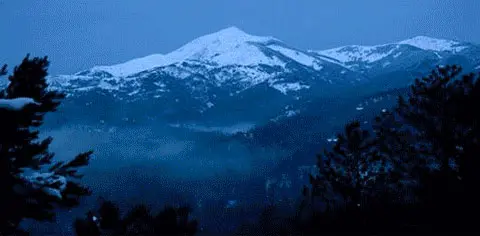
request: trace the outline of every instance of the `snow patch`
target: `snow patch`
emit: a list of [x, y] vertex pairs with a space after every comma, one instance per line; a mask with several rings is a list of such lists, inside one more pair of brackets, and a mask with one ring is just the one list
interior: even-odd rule
[[23, 179], [24, 181], [28, 183], [29, 187], [38, 190], [42, 190], [45, 194], [56, 197], [60, 199], [62, 198], [61, 192], [65, 190], [67, 185], [67, 179], [63, 176], [59, 175], [49, 172], [40, 173], [36, 171], [29, 169], [25, 169], [23, 173], [19, 174], [19, 177]]
[[26, 106], [30, 104], [40, 105], [40, 103], [35, 102], [34, 99], [26, 97], [18, 97], [20, 98], [6, 99], [0, 99], [0, 109], [12, 110], [17, 111], [21, 110]]
[[168, 125], [171, 127], [178, 128], [185, 128], [196, 131], [205, 132], [217, 132], [225, 134], [230, 135], [238, 133], [246, 132], [250, 130], [255, 127], [255, 125], [250, 123], [238, 123], [240, 124], [236, 124], [229, 126], [217, 127], [219, 126], [205, 126], [197, 124], [172, 124]]
[[102, 89], [109, 90], [119, 90], [120, 86], [118, 85], [113, 85], [107, 82], [102, 80], [102, 81], [99, 82], [98, 87]]
[[128, 92], [128, 96], [132, 96], [139, 93], [141, 91], [138, 89], [136, 90], [129, 93]]
[[215, 81], [219, 87], [224, 83], [232, 80], [232, 78], [248, 87], [248, 86], [252, 86], [270, 79], [273, 78], [279, 74], [278, 72], [265, 72], [257, 66], [238, 66], [233, 68], [232, 67], [224, 68], [223, 67], [221, 71], [214, 74]]
[[299, 112], [299, 110], [290, 110], [286, 111], [286, 114], [284, 114], [288, 117], [291, 117], [298, 114]]
[[395, 58], [398, 58], [402, 53], [403, 52], [398, 52], [392, 56]]
[[84, 92], [92, 90], [96, 88], [95, 86], [85, 86], [87, 87], [76, 88], [75, 91], [80, 91]]
[[328, 137], [327, 142], [337, 142], [338, 140], [338, 138], [329, 138]]
[[154, 82], [153, 84], [161, 88], [167, 87], [166, 86], [164, 83], [160, 82], [156, 81], [158, 82]]
[[322, 51], [319, 51], [316, 53], [333, 58], [334, 58], [343, 63], [347, 63], [357, 61], [372, 63], [382, 59], [393, 53], [396, 48], [393, 48], [386, 52], [380, 52], [379, 48], [385, 45], [375, 46], [369, 46], [351, 45], [353, 46], [348, 46], [330, 49]]
[[298, 82], [294, 82], [296, 83], [285, 83], [270, 85], [274, 88], [278, 90], [282, 93], [286, 95], [288, 91], [297, 91], [303, 89], [308, 89], [311, 87], [307, 85], [302, 85]]
[[276, 45], [271, 45], [267, 47], [269, 48], [278, 52], [279, 52], [289, 58], [290, 58], [299, 63], [309, 67], [312, 67], [316, 70], [321, 70], [323, 67], [319, 65], [319, 60], [314, 57], [305, 54], [301, 52], [283, 47]]

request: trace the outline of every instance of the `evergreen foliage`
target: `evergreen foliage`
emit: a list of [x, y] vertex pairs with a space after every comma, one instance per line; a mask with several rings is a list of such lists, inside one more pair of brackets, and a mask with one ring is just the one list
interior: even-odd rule
[[394, 110], [384, 112], [377, 117], [371, 131], [365, 130], [355, 121], [346, 125], [345, 134], [338, 135], [338, 140], [332, 150], [325, 150], [323, 155], [318, 155], [319, 176], [311, 176], [312, 192], [305, 192], [310, 205], [314, 203], [314, 199], [318, 199], [326, 204], [326, 208], [321, 212], [315, 212], [306, 224], [297, 229], [303, 232], [315, 234], [344, 231], [371, 233], [408, 232], [476, 232], [475, 216], [480, 210], [478, 200], [479, 194], [476, 187], [480, 176], [475, 171], [479, 163], [480, 113], [476, 112], [480, 105], [480, 87], [479, 76], [472, 74], [460, 76], [461, 68], [457, 66], [438, 67], [428, 76], [418, 80], [411, 86], [408, 98], [400, 97]]
[[[19, 234], [18, 224], [24, 219], [28, 218], [40, 221], [54, 220], [56, 207], [71, 208], [79, 204], [79, 198], [90, 193], [89, 189], [76, 182], [83, 176], [78, 173], [78, 168], [88, 165], [92, 152], [90, 151], [77, 155], [73, 160], [66, 162], [53, 162], [54, 154], [47, 150], [53, 138], [40, 139], [38, 129], [43, 123], [44, 116], [48, 113], [55, 112], [65, 95], [55, 91], [49, 91], [48, 86], [45, 79], [49, 62], [47, 57], [41, 58], [36, 57], [31, 59], [26, 55], [21, 64], [14, 68], [13, 74], [8, 77], [9, 83], [7, 87], [0, 92], [0, 99], [6, 101], [21, 98], [29, 98], [34, 100], [36, 104], [28, 104], [19, 110], [0, 109], [0, 191], [2, 198], [0, 202], [0, 235]], [[6, 75], [6, 65], [0, 71], [0, 75]]]

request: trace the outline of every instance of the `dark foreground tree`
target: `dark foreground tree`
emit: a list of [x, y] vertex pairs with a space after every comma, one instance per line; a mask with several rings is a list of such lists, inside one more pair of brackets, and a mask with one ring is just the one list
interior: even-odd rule
[[[79, 198], [89, 194], [89, 190], [75, 181], [82, 177], [77, 171], [79, 167], [86, 166], [92, 153], [91, 151], [79, 154], [72, 160], [68, 162], [53, 162], [54, 153], [49, 152], [48, 148], [53, 138], [39, 139], [38, 127], [42, 125], [45, 114], [55, 112], [65, 94], [49, 90], [45, 79], [49, 62], [47, 58], [31, 58], [27, 55], [19, 66], [15, 67], [12, 75], [8, 76], [9, 84], [0, 94], [0, 191], [1, 195], [0, 206], [0, 235], [18, 234], [18, 226], [21, 221], [28, 218], [40, 221], [53, 220], [55, 216], [55, 207], [61, 207], [70, 208], [76, 206], [79, 202]], [[6, 65], [1, 70], [1, 75], [6, 75]]]
[[476, 111], [480, 108], [480, 76], [473, 74], [461, 75], [461, 68], [456, 66], [447, 66], [433, 71], [427, 78], [417, 79], [411, 89], [411, 93], [408, 99], [400, 99], [396, 110], [400, 117], [415, 130], [415, 137], [419, 147], [418, 155], [427, 159], [422, 164], [427, 164], [432, 170], [428, 172], [424, 171], [414, 176], [420, 185], [415, 189], [419, 201], [424, 210], [420, 215], [425, 219], [430, 220], [435, 227], [444, 231], [480, 231], [476, 225], [478, 221], [473, 216], [480, 213], [479, 192], [477, 188], [480, 178], [478, 172], [480, 149], [480, 112]]
[[170, 236], [188, 236], [195, 235], [198, 224], [196, 220], [190, 220], [189, 216], [192, 210], [188, 207], [167, 207], [156, 215], [152, 215], [148, 207], [144, 205], [138, 205], [134, 207], [122, 217], [119, 208], [113, 203], [109, 201], [104, 201], [101, 205], [97, 212], [89, 211], [84, 219], [78, 219], [74, 222], [74, 226], [77, 236], [116, 235], [147, 235]]
[[318, 165], [321, 169], [318, 177], [311, 176], [312, 192], [308, 193], [310, 204], [317, 198], [325, 204], [325, 210], [312, 215], [310, 221], [299, 229], [306, 233], [317, 234], [330, 231], [344, 231], [372, 233], [389, 232], [473, 232], [480, 231], [476, 226], [477, 220], [474, 216], [480, 213], [479, 193], [477, 186], [480, 179], [478, 172], [480, 149], [480, 106], [480, 77], [473, 74], [460, 76], [461, 68], [456, 66], [437, 67], [429, 76], [415, 80], [407, 99], [400, 97], [393, 112], [384, 112], [376, 118], [372, 133], [361, 128], [357, 121], [346, 125], [345, 134], [339, 135], [338, 141], [331, 151], [326, 151], [318, 157]]

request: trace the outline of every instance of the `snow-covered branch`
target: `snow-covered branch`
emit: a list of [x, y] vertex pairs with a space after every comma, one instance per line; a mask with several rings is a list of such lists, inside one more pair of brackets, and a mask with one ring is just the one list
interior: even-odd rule
[[40, 105], [40, 103], [35, 102], [35, 100], [31, 98], [25, 97], [18, 97], [20, 98], [6, 99], [0, 99], [0, 109], [14, 110], [15, 111], [21, 110], [26, 106], [30, 104]]
[[52, 196], [56, 197], [60, 200], [62, 197], [61, 192], [64, 191], [67, 185], [67, 179], [63, 176], [59, 175], [49, 172], [43, 172], [43, 173], [33, 170], [23, 172], [18, 176], [27, 183], [26, 187], [30, 189], [41, 190], [46, 194]]

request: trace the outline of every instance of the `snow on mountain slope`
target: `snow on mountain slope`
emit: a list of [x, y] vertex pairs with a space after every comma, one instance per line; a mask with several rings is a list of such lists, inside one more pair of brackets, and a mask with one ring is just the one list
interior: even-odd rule
[[[404, 86], [407, 82], [406, 73], [425, 68], [431, 69], [433, 65], [441, 63], [471, 63], [476, 68], [480, 63], [480, 49], [477, 45], [421, 36], [394, 43], [372, 46], [353, 45], [320, 51], [310, 51], [296, 49], [273, 37], [265, 37], [250, 35], [235, 27], [230, 27], [198, 38], [167, 54], [154, 54], [115, 65], [107, 66], [99, 66], [71, 75], [60, 75], [48, 77], [50, 88], [63, 91], [69, 96], [74, 96], [70, 100], [72, 107], [85, 106], [101, 110], [113, 104], [122, 104], [122, 115], [127, 108], [135, 111], [140, 108], [142, 114], [147, 113], [149, 117], [157, 117], [174, 122], [187, 121], [193, 117], [206, 122], [218, 122], [225, 123], [241, 121], [255, 122], [268, 120], [277, 117], [286, 117], [305, 112], [307, 105], [321, 97], [342, 96], [351, 92], [353, 87], [364, 93], [366, 88], [373, 89], [400, 86]], [[97, 105], [91, 105], [94, 99], [99, 100]], [[123, 104], [142, 104], [137, 107]]]
[[116, 76], [127, 76], [157, 67], [170, 65], [185, 62], [200, 62], [209, 65], [215, 66], [238, 65], [246, 66], [251, 65], [264, 64], [272, 66], [279, 65], [283, 67], [284, 63], [276, 57], [268, 57], [254, 44], [258, 43], [263, 44], [272, 41], [280, 41], [272, 37], [263, 37], [250, 35], [235, 27], [230, 27], [220, 31], [200, 37], [188, 43], [177, 50], [165, 55], [160, 54], [156, 54], [141, 58], [132, 60], [121, 64], [110, 66], [97, 66], [91, 69], [92, 72], [100, 71], [104, 71]]
[[[451, 53], [453, 54], [458, 53], [467, 48], [464, 43], [451, 40], [439, 39], [423, 36], [419, 36], [394, 43], [371, 46], [353, 45], [324, 50], [310, 51], [335, 60], [350, 68], [359, 65], [353, 63], [365, 63], [369, 64], [374, 63], [392, 55], [396, 58], [403, 54], [401, 52], [406, 50], [405, 46], [415, 47], [422, 50], [431, 51], [440, 58], [443, 57], [438, 53]], [[385, 66], [389, 65], [391, 63], [387, 63]]]
[[[276, 54], [269, 55], [266, 51], [271, 50], [281, 54], [285, 57], [296, 62], [318, 70], [322, 68], [322, 59], [288, 47], [284, 46], [283, 42], [273, 37], [252, 36], [235, 27], [230, 27], [198, 38], [186, 44], [180, 48], [167, 54], [155, 54], [144, 57], [131, 60], [120, 64], [109, 66], [96, 66], [89, 70], [87, 74], [106, 73], [116, 77], [125, 77], [129, 76], [158, 67], [163, 67], [183, 63], [196, 64], [212, 68], [217, 67], [234, 66], [242, 66], [246, 67], [259, 65], [276, 66], [285, 67], [287, 61], [280, 59]], [[77, 73], [77, 75], [84, 75], [85, 71]]]
[[283, 63], [276, 58], [272, 58], [265, 56], [263, 52], [254, 44], [257, 43], [266, 43], [270, 41], [279, 41], [272, 37], [265, 37], [253, 36], [246, 33], [235, 27], [231, 27], [196, 39], [177, 50], [167, 55], [167, 57], [173, 62], [179, 62], [187, 60], [195, 61], [210, 62], [215, 65], [255, 65], [260, 63], [270, 65], [276, 65]]
[[167, 64], [169, 64], [164, 55], [160, 54], [155, 54], [147, 56], [128, 61], [127, 62], [111, 66], [96, 66], [89, 70], [94, 73], [97, 72], [106, 72], [114, 76], [126, 76], [150, 69]]
[[[130, 96], [140, 93], [139, 86], [147, 81], [165, 84], [162, 80], [168, 77], [186, 81], [180, 82], [192, 87], [192, 92], [200, 90], [206, 91], [214, 87], [229, 87], [231, 93], [238, 93], [266, 81], [273, 88], [284, 94], [290, 91], [297, 91], [310, 88], [309, 84], [304, 82], [299, 84], [295, 81], [283, 81], [294, 73], [305, 71], [312, 74], [304, 77], [307, 81], [316, 79], [327, 81], [326, 74], [345, 69], [341, 64], [327, 60], [315, 54], [290, 47], [281, 41], [273, 37], [250, 35], [235, 27], [230, 27], [198, 38], [167, 54], [155, 54], [131, 60], [124, 63], [108, 66], [96, 66], [90, 69], [71, 75], [52, 76], [50, 80], [54, 88], [67, 90], [67, 94], [77, 91], [89, 91], [95, 88], [111, 91], [123, 91], [126, 95]], [[339, 80], [352, 76], [344, 72]], [[325, 67], [329, 68], [326, 72], [322, 71]], [[161, 90], [166, 92], [165, 85]], [[329, 84], [333, 84], [330, 77]]]
[[166, 91], [174, 91], [171, 86], [189, 88], [195, 96], [205, 98], [208, 91], [220, 89], [228, 94], [238, 94], [262, 83], [268, 83], [269, 87], [273, 88], [285, 95], [314, 87], [344, 83], [352, 84], [356, 81], [365, 81], [375, 74], [370, 71], [387, 72], [409, 67], [421, 60], [448, 59], [450, 54], [463, 52], [466, 47], [472, 45], [454, 41], [420, 36], [394, 43], [372, 46], [362, 46], [356, 45], [340, 47], [321, 51], [304, 51], [290, 47], [283, 42], [273, 37], [251, 35], [235, 27], [231, 27], [202, 36], [167, 54], [155, 54], [110, 66], [97, 66], [73, 75], [52, 76], [50, 80], [53, 88], [66, 90], [67, 94], [84, 91], [89, 91], [96, 88], [112, 92], [118, 91], [129, 97], [150, 93], [152, 97], [158, 98], [164, 96]]
[[288, 83], [274, 84], [271, 86], [278, 90], [284, 94], [287, 94], [288, 91], [297, 91], [305, 88], [307, 89], [311, 87], [307, 85], [301, 85], [301, 84], [297, 82], [295, 83]]
[[277, 45], [270, 45], [267, 47], [278, 52], [294, 60], [299, 63], [309, 67], [313, 67], [316, 70], [321, 70], [323, 67], [320, 65], [321, 63], [319, 59], [312, 56], [306, 54], [302, 52]]
[[397, 44], [404, 44], [409, 45], [425, 50], [430, 50], [438, 52], [445, 51], [456, 52], [454, 53], [459, 52], [468, 47], [462, 46], [461, 47], [461, 43], [456, 41], [443, 39], [438, 39], [425, 36], [419, 36], [398, 42]]
[[[377, 46], [369, 46], [351, 45], [353, 46], [348, 46], [330, 49], [321, 51], [316, 51], [321, 55], [327, 56], [327, 57], [335, 59], [341, 63], [345, 63], [355, 61], [362, 61], [370, 63], [377, 61], [391, 54], [394, 50], [399, 47]], [[388, 50], [381, 50], [386, 49]]]

